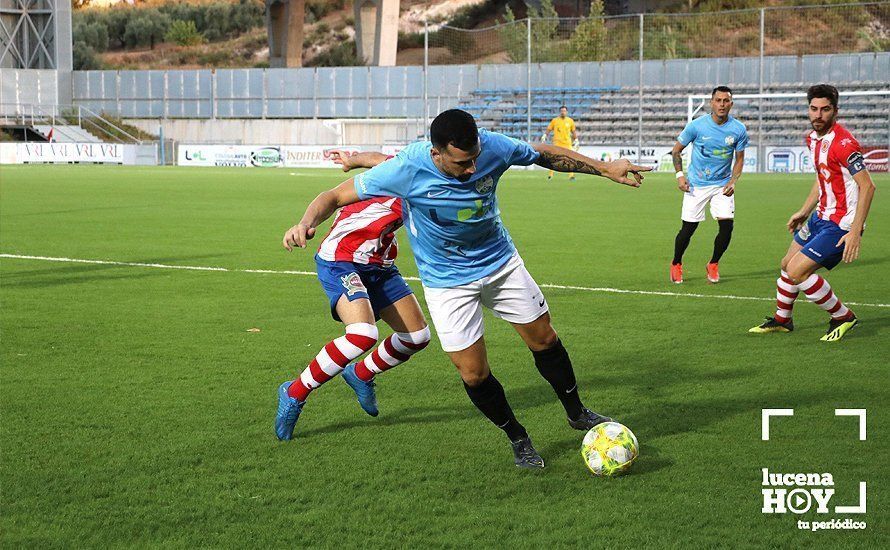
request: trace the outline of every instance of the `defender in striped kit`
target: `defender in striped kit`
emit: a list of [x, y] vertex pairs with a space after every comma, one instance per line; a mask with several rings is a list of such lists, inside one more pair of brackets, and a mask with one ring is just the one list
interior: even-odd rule
[[792, 314], [794, 303], [800, 292], [830, 315], [829, 328], [822, 341], [837, 342], [859, 322], [856, 315], [843, 304], [826, 280], [815, 272], [822, 267], [830, 270], [842, 261], [849, 263], [858, 259], [861, 239], [875, 188], [866, 168], [859, 144], [849, 131], [836, 121], [838, 110], [838, 91], [834, 86], [819, 84], [808, 89], [809, 117], [813, 130], [805, 139], [816, 174], [816, 181], [803, 206], [787, 222], [788, 230], [794, 234], [794, 239], [781, 263], [781, 275], [777, 282], [777, 312], [763, 323], [748, 330], [754, 333], [789, 332], [793, 330]]
[[[279, 402], [275, 425], [276, 436], [281, 440], [289, 440], [308, 396], [315, 389], [342, 372], [344, 381], [353, 389], [363, 410], [373, 417], [378, 415], [374, 376], [407, 361], [415, 353], [426, 347], [430, 340], [430, 331], [416, 298], [394, 264], [397, 253], [397, 243], [394, 233], [402, 224], [402, 204], [400, 199], [383, 197], [362, 201], [342, 208], [337, 214], [329, 233], [321, 242], [316, 258], [318, 278], [329, 300], [332, 318], [345, 324], [345, 334], [326, 344], [297, 379], [281, 383], [278, 392]], [[346, 171], [360, 167], [371, 168], [388, 158], [378, 153], [361, 153], [351, 156], [342, 151], [333, 151], [330, 157]], [[382, 318], [395, 332], [358, 363], [350, 363], [378, 345], [376, 320]]]

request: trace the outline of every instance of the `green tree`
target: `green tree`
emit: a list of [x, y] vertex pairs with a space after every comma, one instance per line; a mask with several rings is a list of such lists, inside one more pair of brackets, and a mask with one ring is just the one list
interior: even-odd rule
[[90, 70], [101, 69], [102, 67], [94, 49], [84, 42], [79, 41], [73, 43], [72, 53], [73, 57], [73, 70]]
[[113, 7], [106, 11], [104, 19], [105, 24], [110, 39], [114, 41], [118, 47], [125, 47], [126, 43], [125, 36], [128, 23], [135, 13], [136, 9], [125, 5]]
[[197, 31], [194, 21], [189, 21], [177, 20], [172, 22], [165, 35], [165, 41], [172, 42], [182, 46], [190, 46], [200, 44], [205, 42], [204, 35]]
[[558, 15], [553, 5], [552, 0], [542, 0], [540, 9], [529, 8], [529, 17], [531, 20], [531, 40], [532, 62], [544, 62], [551, 61], [552, 54], [557, 48], [554, 47], [554, 41], [556, 40], [559, 28], [559, 23]]
[[100, 52], [108, 50], [109, 38], [107, 27], [99, 21], [91, 21], [87, 19], [79, 19], [72, 25], [72, 34], [74, 43], [81, 42], [91, 47], [95, 51]]
[[527, 57], [526, 41], [527, 33], [525, 26], [515, 20], [515, 16], [509, 5], [506, 7], [505, 22], [498, 30], [503, 46], [512, 62], [517, 63], [525, 62]]
[[136, 14], [127, 22], [126, 28], [123, 39], [127, 47], [135, 47], [149, 45], [151, 49], [154, 49], [155, 42], [163, 38], [167, 31], [170, 25], [170, 18], [165, 14], [159, 13], [157, 10], [149, 9], [137, 10]]
[[604, 9], [602, 0], [595, 0], [591, 2], [590, 15], [578, 24], [569, 42], [568, 55], [570, 61], [603, 61], [609, 57], [609, 53], [606, 49], [606, 41], [607, 31], [603, 15]]

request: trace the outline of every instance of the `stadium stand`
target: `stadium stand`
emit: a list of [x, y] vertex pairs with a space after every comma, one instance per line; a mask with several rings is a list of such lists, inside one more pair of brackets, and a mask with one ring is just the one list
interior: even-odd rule
[[[588, 87], [584, 88], [532, 88], [532, 140], [542, 134], [548, 122], [564, 103], [577, 124], [581, 141], [587, 144], [610, 144], [635, 143], [638, 138], [639, 91], [635, 88], [607, 87]], [[771, 98], [767, 99], [737, 99], [732, 114], [747, 124], [753, 138], [758, 127], [762, 124], [764, 141], [776, 145], [799, 145], [806, 128], [806, 113], [799, 98]], [[643, 91], [642, 126], [647, 145], [671, 145], [686, 122], [689, 94], [710, 94], [711, 87], [680, 85], [675, 86], [646, 87]], [[483, 126], [522, 139], [527, 139], [527, 88], [510, 88], [506, 89], [477, 89], [460, 101], [459, 107], [471, 113], [482, 121]], [[841, 120], [854, 129], [862, 142], [886, 143], [888, 131], [887, 114], [890, 110], [890, 95], [845, 97], [841, 99]], [[809, 84], [800, 82], [770, 87], [764, 93], [803, 93]], [[886, 82], [846, 82], [841, 91], [884, 89]], [[750, 85], [736, 85], [729, 83], [735, 94], [756, 94], [758, 90]], [[758, 119], [762, 107], [762, 122]], [[706, 104], [702, 112], [709, 112]]]
[[50, 132], [52, 132], [51, 141], [63, 143], [102, 143], [101, 139], [79, 126], [71, 125], [34, 125], [34, 130], [48, 141], [50, 141]]

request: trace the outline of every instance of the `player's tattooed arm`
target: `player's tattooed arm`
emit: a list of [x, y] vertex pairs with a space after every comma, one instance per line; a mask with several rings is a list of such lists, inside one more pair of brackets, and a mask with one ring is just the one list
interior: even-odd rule
[[354, 182], [352, 177], [336, 187], [320, 194], [309, 204], [300, 222], [285, 233], [282, 243], [285, 249], [291, 251], [294, 247], [305, 248], [307, 241], [312, 239], [315, 235], [317, 226], [329, 218], [338, 208], [359, 202], [359, 198], [355, 189]]
[[683, 171], [683, 165], [682, 152], [685, 147], [679, 142], [675, 142], [675, 143], [672, 149], [671, 154], [675, 171], [678, 172]]
[[606, 177], [616, 182], [635, 187], [639, 187], [643, 179], [641, 172], [651, 171], [651, 168], [634, 165], [625, 159], [609, 162], [598, 161], [571, 150], [544, 144], [535, 144], [534, 148], [540, 155], [536, 164], [544, 168], [562, 172], [571, 172], [584, 173]]
[[[671, 152], [675, 172], [679, 173], [683, 171], [683, 165], [682, 152], [686, 147], [678, 141], [674, 145]], [[681, 191], [688, 192], [689, 188], [688, 182], [685, 175], [678, 177], [678, 187]]]
[[573, 172], [586, 173], [594, 175], [602, 175], [601, 167], [606, 163], [593, 160], [567, 149], [546, 145], [534, 147], [540, 154], [539, 158], [536, 164], [545, 168], [562, 172]]

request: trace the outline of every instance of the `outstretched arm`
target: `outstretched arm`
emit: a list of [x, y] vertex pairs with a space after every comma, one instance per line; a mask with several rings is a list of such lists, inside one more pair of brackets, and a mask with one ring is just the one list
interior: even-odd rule
[[387, 155], [377, 152], [362, 152], [351, 154], [343, 150], [335, 149], [328, 152], [331, 159], [335, 164], [341, 165], [344, 172], [359, 168], [372, 168], [388, 159]]
[[317, 226], [329, 218], [338, 208], [360, 201], [354, 186], [354, 180], [350, 178], [336, 187], [320, 194], [309, 204], [300, 222], [285, 233], [282, 244], [290, 252], [294, 246], [305, 249], [307, 241], [315, 236]]
[[540, 155], [535, 163], [542, 167], [561, 172], [572, 172], [585, 173], [605, 177], [619, 183], [639, 188], [643, 179], [641, 172], [651, 171], [653, 169], [635, 165], [624, 159], [608, 162], [594, 160], [579, 153], [571, 150], [544, 144], [532, 144], [532, 146]]

